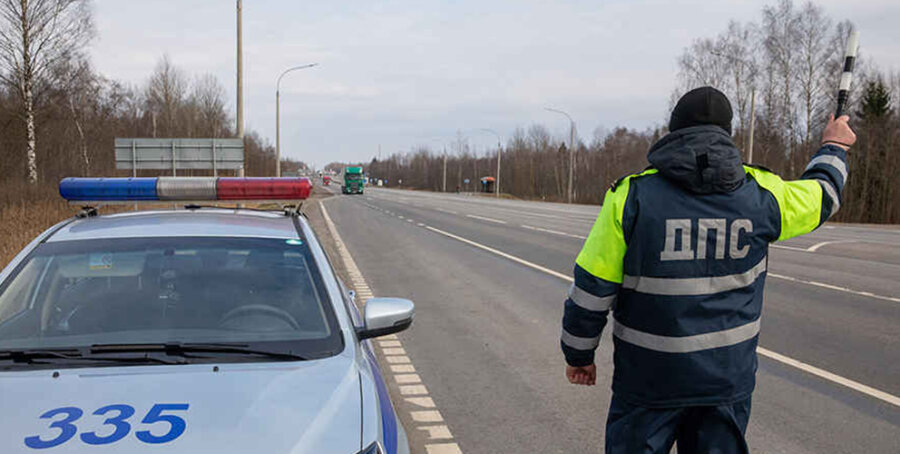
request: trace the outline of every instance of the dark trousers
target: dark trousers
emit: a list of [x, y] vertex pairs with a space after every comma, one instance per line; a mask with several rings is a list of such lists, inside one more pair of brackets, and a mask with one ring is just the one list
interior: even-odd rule
[[676, 440], [678, 454], [704, 453], [731, 454], [745, 454], [749, 452], [744, 437], [749, 418], [751, 406], [750, 398], [733, 404], [718, 406], [704, 406], [673, 408], [647, 408], [633, 405], [614, 395], [612, 399], [606, 427], [606, 454], [669, 454]]

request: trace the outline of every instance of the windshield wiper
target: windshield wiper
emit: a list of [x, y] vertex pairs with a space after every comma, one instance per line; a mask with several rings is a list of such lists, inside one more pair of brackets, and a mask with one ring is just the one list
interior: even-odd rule
[[5, 360], [9, 360], [14, 363], [33, 364], [55, 364], [67, 362], [106, 362], [129, 363], [137, 364], [142, 363], [183, 364], [183, 361], [174, 361], [162, 358], [145, 355], [137, 357], [133, 356], [126, 357], [108, 356], [99, 357], [92, 355], [85, 355], [79, 349], [68, 349], [15, 350], [6, 350], [0, 351], [0, 361]]
[[147, 343], [145, 344], [98, 344], [91, 347], [91, 353], [96, 354], [144, 352], [160, 352], [170, 356], [177, 356], [187, 358], [209, 358], [207, 356], [195, 354], [216, 354], [250, 356], [261, 356], [286, 361], [297, 361], [306, 360], [306, 357], [292, 353], [266, 350], [254, 349], [245, 344], [229, 343]]

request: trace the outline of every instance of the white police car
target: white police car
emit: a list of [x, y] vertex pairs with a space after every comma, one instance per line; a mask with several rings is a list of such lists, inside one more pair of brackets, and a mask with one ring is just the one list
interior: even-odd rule
[[[0, 453], [97, 453], [102, 452], [388, 454], [409, 452], [406, 435], [395, 414], [368, 339], [404, 330], [412, 323], [413, 305], [409, 300], [378, 298], [368, 300], [363, 318], [357, 312], [351, 295], [336, 276], [306, 219], [295, 210], [272, 211], [193, 206], [181, 210], [143, 211], [100, 216], [90, 208], [40, 234], [0, 274]], [[296, 200], [308, 197], [311, 186], [306, 178], [123, 178], [115, 179], [65, 179], [60, 185], [61, 195], [75, 203], [131, 203], [135, 201], [238, 200]]]

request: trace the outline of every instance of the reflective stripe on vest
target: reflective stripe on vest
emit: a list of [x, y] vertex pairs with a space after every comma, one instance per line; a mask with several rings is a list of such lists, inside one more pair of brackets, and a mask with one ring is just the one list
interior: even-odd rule
[[766, 255], [753, 267], [744, 273], [720, 276], [714, 276], [694, 278], [665, 278], [625, 275], [622, 284], [623, 288], [630, 289], [643, 293], [660, 295], [681, 296], [713, 294], [738, 289], [751, 285], [766, 269]]
[[589, 293], [573, 284], [569, 289], [568, 296], [575, 304], [589, 311], [608, 311], [616, 299], [617, 294], [601, 297], [599, 297]]
[[567, 346], [577, 350], [593, 350], [599, 345], [600, 339], [600, 335], [590, 338], [576, 336], [568, 332], [563, 327], [561, 334], [561, 341]]
[[836, 170], [841, 174], [842, 178], [841, 184], [843, 184], [847, 181], [848, 171], [845, 162], [836, 156], [830, 155], [820, 155], [811, 160], [805, 170], [809, 170], [819, 164], [830, 166]]
[[734, 328], [696, 335], [675, 337], [657, 335], [636, 330], [628, 327], [615, 320], [615, 324], [613, 334], [622, 341], [648, 349], [668, 353], [687, 353], [729, 346], [737, 344], [753, 338], [760, 332], [760, 320], [758, 320]]

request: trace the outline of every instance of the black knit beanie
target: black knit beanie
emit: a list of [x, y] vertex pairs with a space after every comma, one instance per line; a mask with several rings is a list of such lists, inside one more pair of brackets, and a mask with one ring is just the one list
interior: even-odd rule
[[726, 96], [718, 90], [708, 86], [692, 89], [680, 98], [672, 112], [669, 124], [669, 130], [674, 131], [684, 128], [702, 125], [715, 125], [721, 127], [731, 135], [731, 123], [733, 116], [732, 107]]

